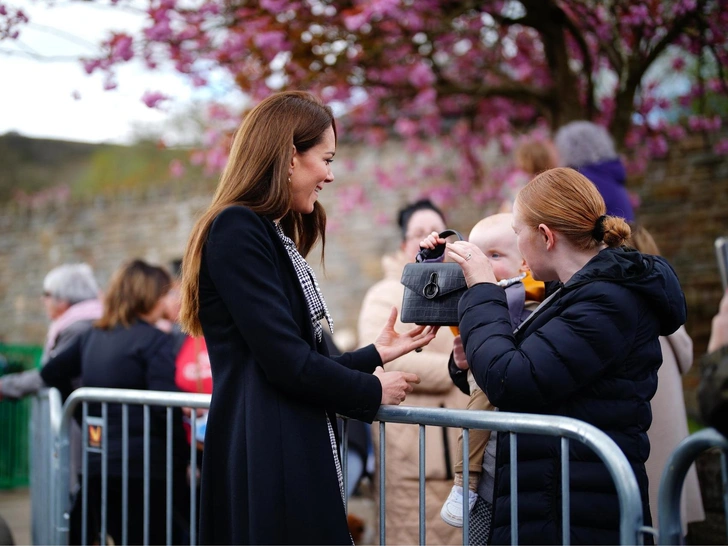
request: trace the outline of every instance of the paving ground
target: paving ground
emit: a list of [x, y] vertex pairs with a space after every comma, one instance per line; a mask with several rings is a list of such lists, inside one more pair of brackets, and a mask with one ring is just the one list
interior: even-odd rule
[[[16, 545], [30, 545], [30, 494], [27, 488], [8, 490], [0, 490], [0, 514], [7, 522], [11, 530]], [[362, 546], [378, 544], [377, 531], [374, 526], [376, 505], [370, 494], [365, 490], [364, 495], [351, 497], [349, 507], [350, 512], [364, 520], [364, 533], [358, 545]]]
[[26, 545], [30, 544], [30, 494], [27, 488], [7, 490], [0, 490], [0, 514], [8, 524], [12, 533], [16, 545]]

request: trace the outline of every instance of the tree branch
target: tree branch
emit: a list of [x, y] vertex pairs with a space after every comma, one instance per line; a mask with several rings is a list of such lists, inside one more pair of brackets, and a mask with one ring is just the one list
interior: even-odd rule
[[576, 41], [582, 53], [584, 62], [584, 70], [587, 81], [586, 115], [588, 119], [592, 119], [595, 111], [594, 94], [593, 69], [593, 60], [590, 54], [589, 48], [583, 35], [569, 16], [564, 13], [564, 20], [566, 28]]
[[548, 107], [557, 101], [557, 95], [554, 88], [543, 89], [512, 83], [504, 83], [500, 85], [491, 85], [465, 86], [446, 81], [436, 83], [434, 86], [439, 95], [452, 95], [461, 94], [473, 97], [484, 98], [503, 97], [530, 103], [542, 108]]
[[655, 60], [684, 30], [693, 19], [697, 18], [705, 4], [705, 0], [702, 0], [698, 2], [694, 11], [687, 13], [680, 19], [676, 20], [673, 26], [654, 47], [651, 51], [647, 52], [642, 62], [636, 67], [640, 77], [651, 65]]

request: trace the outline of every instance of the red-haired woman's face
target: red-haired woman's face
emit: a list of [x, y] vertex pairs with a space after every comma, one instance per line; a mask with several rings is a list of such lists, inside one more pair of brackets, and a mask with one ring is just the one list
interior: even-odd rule
[[539, 280], [551, 280], [550, 268], [548, 262], [549, 257], [546, 252], [546, 246], [539, 231], [525, 224], [516, 200], [513, 210], [513, 229], [516, 235], [518, 249], [521, 255], [530, 269], [534, 279]]

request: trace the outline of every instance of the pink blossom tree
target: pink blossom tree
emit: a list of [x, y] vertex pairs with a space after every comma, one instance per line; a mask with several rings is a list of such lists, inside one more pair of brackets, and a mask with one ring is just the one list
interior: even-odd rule
[[[516, 135], [537, 128], [546, 132], [572, 120], [589, 119], [606, 125], [634, 171], [639, 171], [650, 157], [666, 155], [671, 143], [691, 132], [713, 133], [721, 127], [720, 111], [728, 93], [724, 67], [728, 65], [728, 0], [494, 0], [486, 1], [460, 0], [144, 0], [148, 23], [139, 36], [115, 33], [102, 43], [98, 57], [83, 60], [87, 72], [104, 71], [108, 87], [113, 87], [117, 65], [141, 57], [151, 69], [169, 60], [196, 85], [205, 86], [212, 70], [226, 70], [244, 93], [257, 100], [278, 89], [309, 88], [346, 113], [340, 119], [347, 137], [377, 145], [395, 136], [404, 140], [411, 152], [424, 152], [435, 139], [459, 157], [448, 169], [435, 162], [425, 166], [426, 176], [446, 183], [437, 190], [445, 200], [458, 189], [481, 188], [484, 200], [495, 190], [489, 181], [501, 175], [487, 168], [482, 152], [492, 141], [508, 154]], [[230, 127], [223, 109], [217, 104], [211, 112], [221, 131], [208, 134], [209, 153], [195, 156], [215, 169], [223, 163]], [[0, 2], [0, 39], [16, 38], [25, 20], [23, 14]], [[408, 182], [408, 174], [381, 173], [380, 184], [385, 188]], [[163, 90], [151, 90], [144, 99], [150, 107], [168, 99]], [[713, 142], [718, 153], [727, 153], [727, 142]], [[130, 0], [111, 0], [121, 5]]]

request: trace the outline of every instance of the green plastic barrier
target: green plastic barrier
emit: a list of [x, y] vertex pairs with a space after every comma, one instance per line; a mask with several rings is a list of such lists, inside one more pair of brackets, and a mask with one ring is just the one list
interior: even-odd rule
[[[31, 399], [17, 400], [0, 400], [0, 489], [7, 489], [28, 486], [29, 482], [29, 424], [31, 403]], [[0, 381], [2, 375], [29, 370], [39, 367], [42, 353], [42, 347], [36, 346], [12, 345], [0, 344]]]

